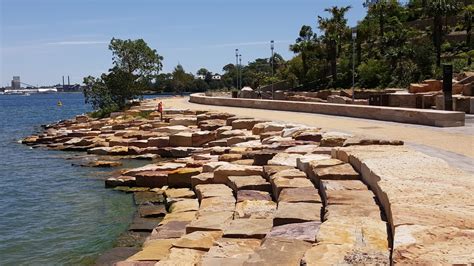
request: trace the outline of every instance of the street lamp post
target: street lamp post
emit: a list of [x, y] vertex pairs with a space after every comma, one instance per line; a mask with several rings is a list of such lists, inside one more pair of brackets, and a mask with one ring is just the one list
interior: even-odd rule
[[236, 75], [237, 73], [236, 80], [236, 88], [239, 89], [239, 71], [238, 62], [239, 50], [237, 49], [235, 49], [236, 63], [236, 72], [237, 70]]
[[272, 79], [271, 83], [272, 81], [272, 87], [271, 85], [272, 91], [272, 98], [274, 101], [274, 84], [273, 80], [274, 72], [274, 40], [271, 40], [271, 67]]
[[241, 87], [243, 87], [242, 84], [242, 68], [241, 70], [242, 64], [242, 56], [243, 55], [239, 54], [239, 77], [240, 81], [239, 83]]
[[353, 105], [355, 101], [355, 93], [354, 89], [355, 85], [355, 43], [357, 36], [357, 28], [355, 27], [353, 28], [352, 29], [352, 44], [353, 48], [352, 69], [352, 101]]

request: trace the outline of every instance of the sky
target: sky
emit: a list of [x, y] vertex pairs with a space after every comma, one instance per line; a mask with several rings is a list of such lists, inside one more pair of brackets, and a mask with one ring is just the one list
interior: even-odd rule
[[177, 0], [0, 0], [0, 87], [9, 85], [13, 76], [20, 76], [22, 82], [36, 86], [57, 84], [62, 82], [62, 76], [70, 76], [71, 83], [82, 83], [83, 77], [91, 75], [98, 76], [110, 68], [112, 55], [108, 48], [108, 44], [113, 37], [123, 39], [143, 39], [164, 58], [163, 65], [163, 72], [170, 72], [177, 64], [181, 64], [187, 72], [195, 73], [201, 66], [215, 73], [222, 73], [222, 67], [229, 63], [235, 63], [235, 48], [240, 50], [243, 65], [257, 58], [270, 57], [270, 40], [275, 40], [275, 50], [286, 59], [292, 58], [293, 53], [289, 51], [289, 45], [295, 42], [302, 25], [310, 25], [317, 32], [317, 15], [326, 16], [324, 9], [331, 6], [352, 6], [347, 16], [349, 26], [353, 26], [364, 17], [366, 11], [362, 4], [362, 0]]

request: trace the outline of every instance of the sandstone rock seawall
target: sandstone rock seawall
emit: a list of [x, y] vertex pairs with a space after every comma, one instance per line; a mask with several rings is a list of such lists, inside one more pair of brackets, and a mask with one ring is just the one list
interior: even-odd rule
[[137, 168], [124, 170], [105, 181], [105, 186], [137, 193], [135, 198], [140, 204], [138, 221], [132, 226], [137, 230], [151, 232], [139, 252], [115, 263], [119, 265], [286, 265], [367, 264], [388, 265], [392, 263], [435, 264], [473, 264], [474, 236], [474, 201], [470, 192], [474, 187], [474, 178], [448, 166], [445, 162], [408, 149], [398, 140], [372, 139], [295, 124], [285, 124], [201, 110], [165, 109], [163, 122], [155, 111], [156, 101], [148, 100], [126, 112], [113, 114], [111, 118], [97, 119], [81, 116], [47, 126], [43, 133], [23, 139], [25, 144], [63, 150], [82, 150], [94, 155], [150, 160], [150, 164]]

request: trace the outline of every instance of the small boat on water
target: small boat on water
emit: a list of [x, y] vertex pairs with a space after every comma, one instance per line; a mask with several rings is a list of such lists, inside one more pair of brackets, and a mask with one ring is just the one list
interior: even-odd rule
[[63, 104], [60, 100], [57, 102], [57, 106], [62, 106]]

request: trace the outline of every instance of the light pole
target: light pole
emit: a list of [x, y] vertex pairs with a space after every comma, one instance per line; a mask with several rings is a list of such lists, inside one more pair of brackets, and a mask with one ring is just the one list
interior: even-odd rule
[[272, 81], [272, 87], [271, 85], [272, 91], [272, 100], [274, 100], [274, 84], [273, 80], [274, 72], [274, 40], [271, 40], [271, 67], [272, 79], [271, 83]]
[[243, 55], [239, 54], [239, 79], [240, 79], [239, 83], [241, 87], [243, 87], [242, 84], [242, 68], [241, 70], [242, 62], [242, 56]]
[[236, 88], [239, 89], [239, 73], [238, 62], [239, 50], [237, 49], [235, 49], [236, 63], [236, 71], [237, 71], [236, 75], [237, 73], [236, 78]]
[[352, 29], [352, 44], [353, 48], [352, 69], [352, 101], [353, 105], [355, 101], [355, 93], [354, 89], [355, 85], [355, 43], [357, 36], [357, 28], [355, 27], [353, 28]]

